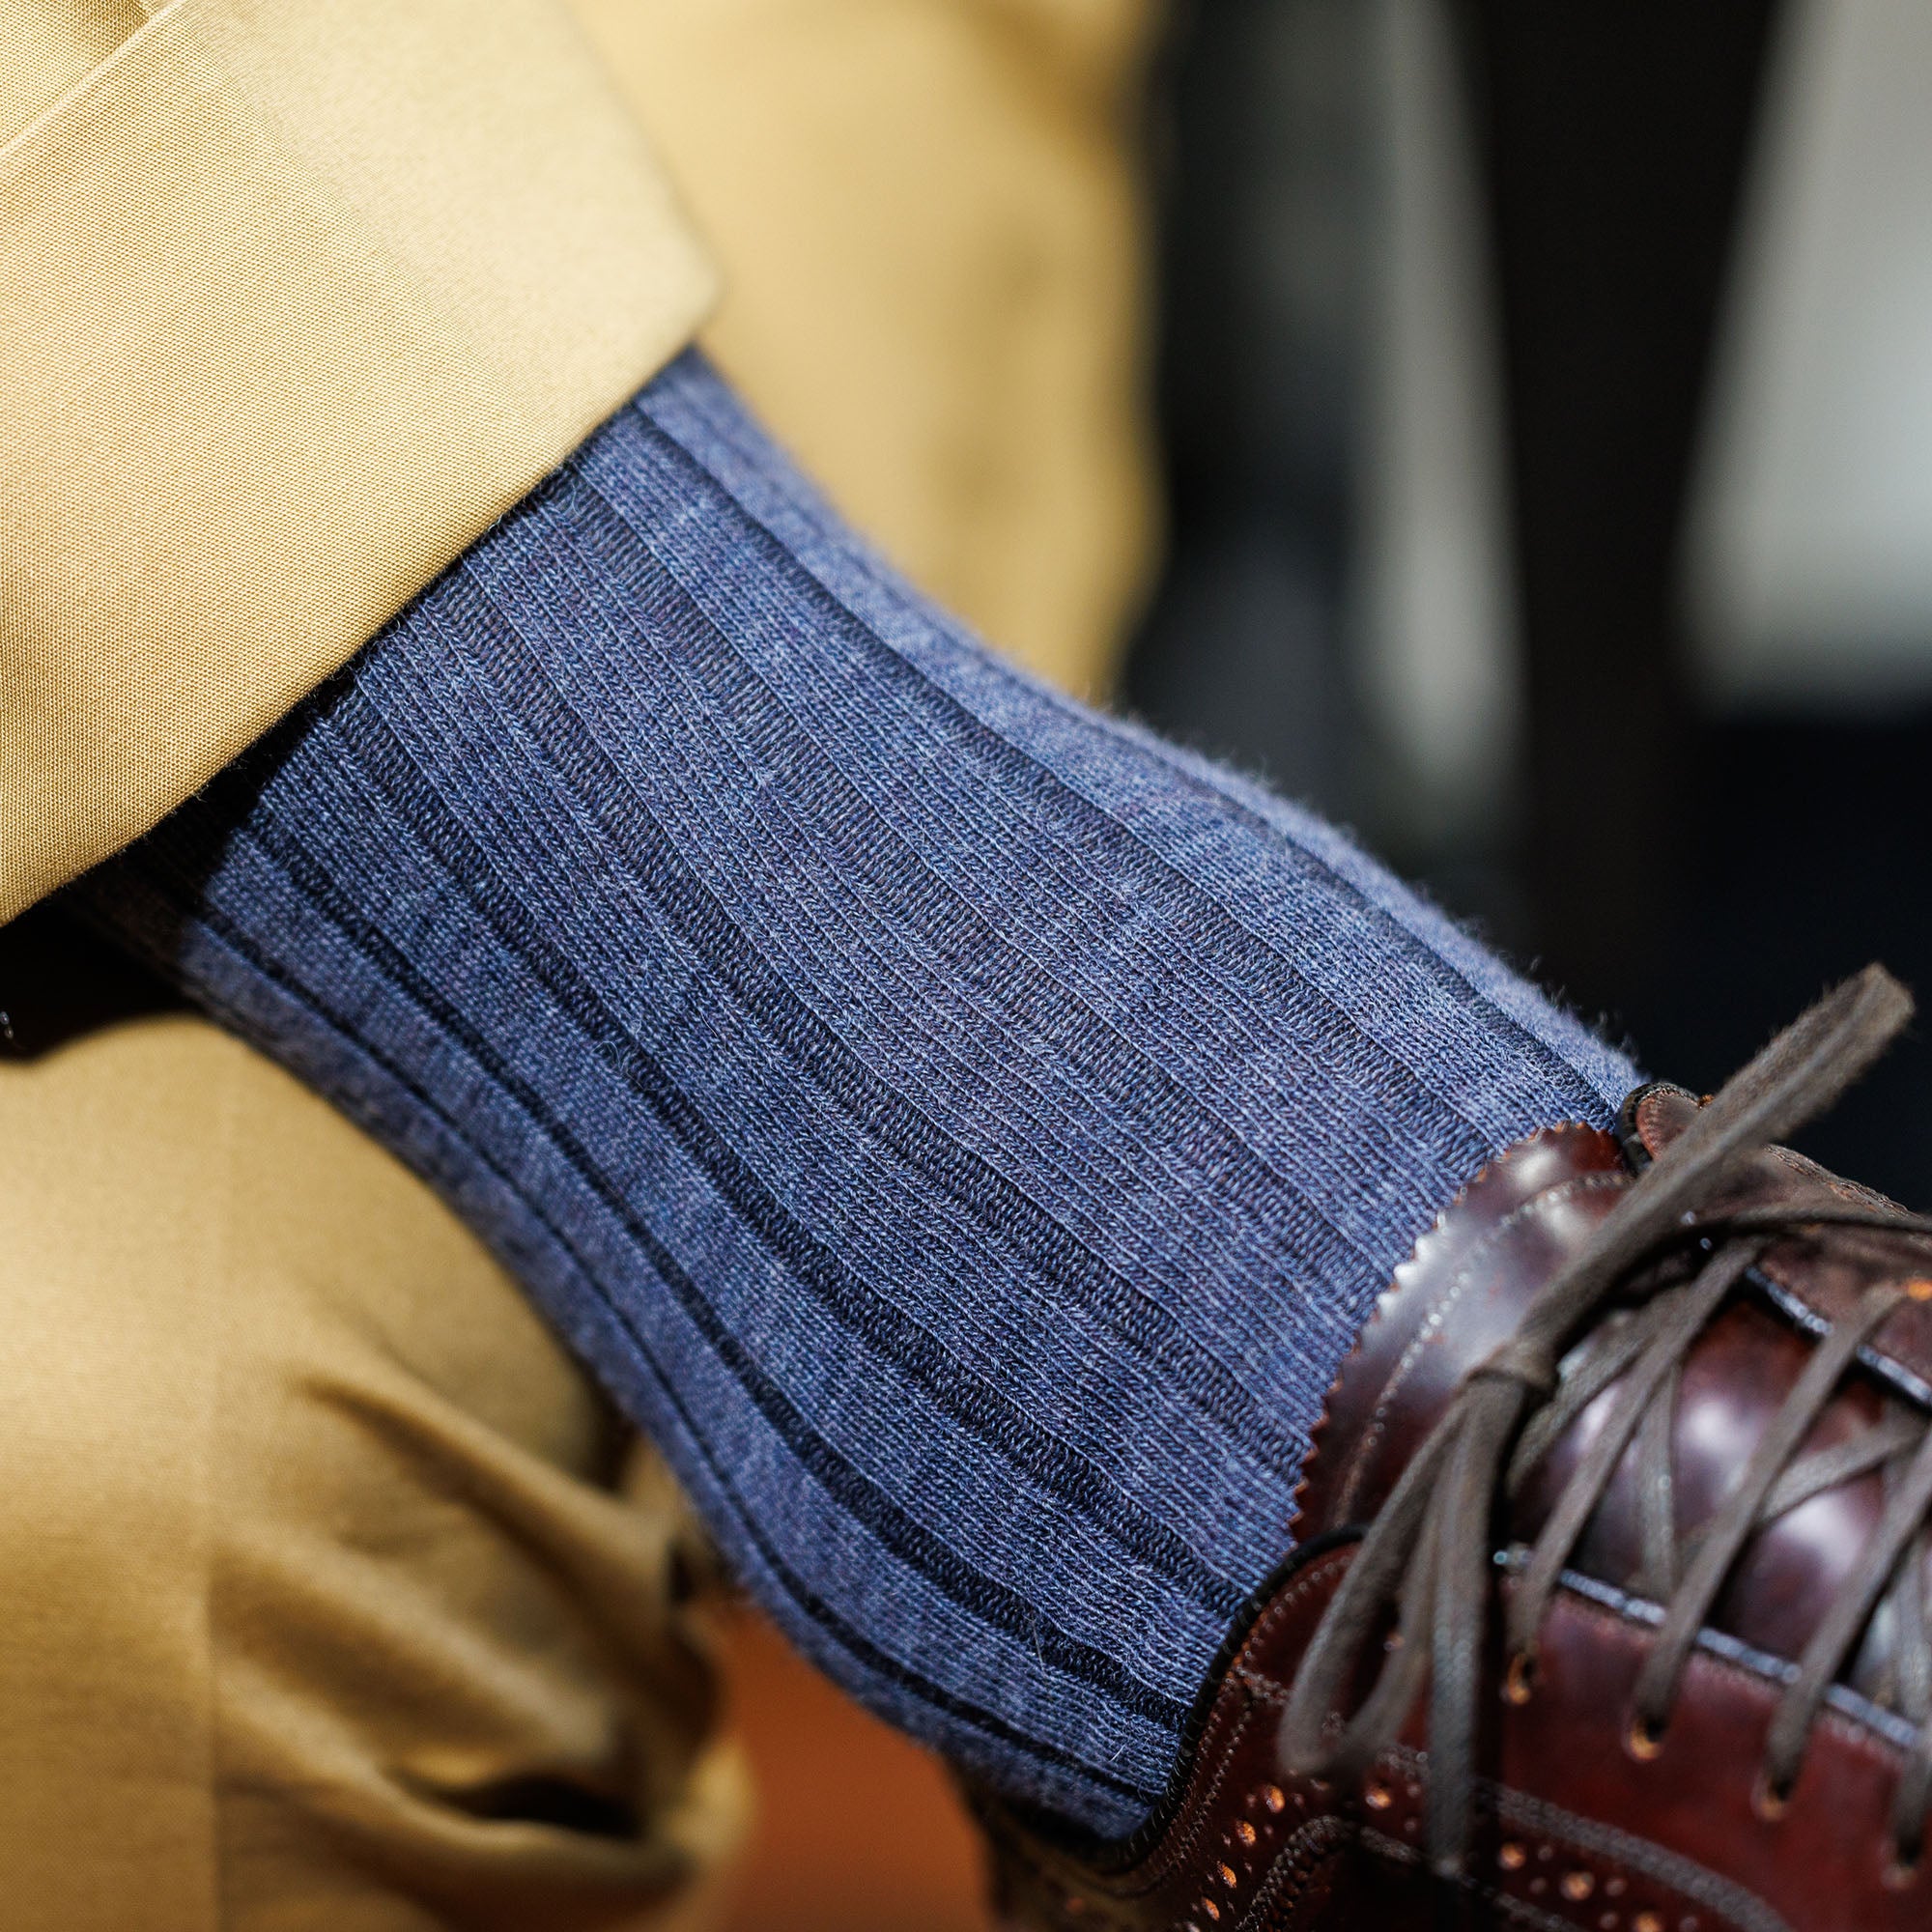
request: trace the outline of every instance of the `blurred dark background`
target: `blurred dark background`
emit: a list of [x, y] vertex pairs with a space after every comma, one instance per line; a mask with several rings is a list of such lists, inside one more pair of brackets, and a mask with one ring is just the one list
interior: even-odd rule
[[[1477, 0], [1201, 0], [1179, 14], [1157, 83], [1153, 127], [1161, 213], [1159, 396], [1171, 504], [1170, 563], [1128, 667], [1128, 707], [1333, 813], [1613, 1035], [1634, 1040], [1648, 1070], [1709, 1089], [1828, 983], [1877, 956], [1932, 998], [1932, 832], [1922, 780], [1932, 743], [1932, 11], [1919, 0], [1721, 0], [1603, 8]], [[1925, 1028], [1805, 1143], [1813, 1152], [1922, 1207], [1932, 1200]]]

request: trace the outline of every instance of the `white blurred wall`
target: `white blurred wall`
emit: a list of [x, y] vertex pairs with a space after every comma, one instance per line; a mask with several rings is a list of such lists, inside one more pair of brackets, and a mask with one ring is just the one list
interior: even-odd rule
[[1479, 182], [1448, 19], [1439, 0], [1377, 0], [1376, 89], [1381, 181], [1365, 446], [1358, 500], [1362, 522], [1352, 645], [1358, 690], [1373, 731], [1404, 781], [1395, 808], [1423, 845], [1450, 844], [1493, 829], [1510, 807], [1522, 718], [1499, 411], [1497, 359]]
[[1797, 0], [1776, 64], [1718, 364], [1688, 551], [1686, 589], [1704, 687], [1721, 705], [1852, 710], [1932, 697], [1932, 0]]

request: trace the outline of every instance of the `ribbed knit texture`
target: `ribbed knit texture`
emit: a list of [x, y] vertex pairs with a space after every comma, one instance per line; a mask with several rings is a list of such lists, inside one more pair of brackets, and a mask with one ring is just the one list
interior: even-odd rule
[[213, 1011], [321, 1090], [445, 1192], [668, 1455], [743, 1578], [805, 1652], [875, 1709], [999, 1786], [1114, 1832], [1143, 1816], [1170, 1774], [1184, 1716], [1238, 1606], [1284, 1553], [1296, 1463], [1334, 1367], [1414, 1236], [1484, 1157], [1540, 1122], [1607, 1119], [1634, 1071], [1331, 830], [1262, 790], [1039, 688], [979, 648], [840, 528], [696, 356], [687, 355], [241, 764], [81, 891], [88, 908]]

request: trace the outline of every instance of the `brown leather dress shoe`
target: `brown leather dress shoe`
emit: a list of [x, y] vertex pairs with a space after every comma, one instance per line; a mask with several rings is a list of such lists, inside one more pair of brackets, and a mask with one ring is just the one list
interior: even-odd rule
[[1537, 1132], [1479, 1173], [1418, 1243], [1340, 1373], [1304, 1469], [1294, 1551], [1223, 1655], [1170, 1798], [1133, 1839], [1101, 1845], [984, 1801], [1003, 1908], [1015, 1925], [1216, 1932], [1473, 1924], [1622, 1932], [1886, 1932], [1932, 1927], [1932, 1870], [1921, 1866], [1932, 1771], [1932, 1226], [1774, 1144], [1862, 1071], [1910, 1013], [1903, 991], [1874, 968], [1811, 1011], [1709, 1102], [1660, 1085], [1631, 1095], [1616, 1135], [1573, 1123]]

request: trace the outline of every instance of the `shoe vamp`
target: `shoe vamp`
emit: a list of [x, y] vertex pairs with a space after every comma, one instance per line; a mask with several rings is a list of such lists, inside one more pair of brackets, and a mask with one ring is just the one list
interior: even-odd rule
[[[1805, 1367], [1812, 1350], [1787, 1318], [1752, 1298], [1728, 1306], [1700, 1339], [1685, 1361], [1670, 1426], [1667, 1464], [1644, 1451], [1642, 1430], [1626, 1450], [1571, 1559], [1570, 1568], [1645, 1602], [1667, 1603], [1702, 1534], [1743, 1480], [1752, 1454]], [[1854, 1571], [1886, 1508], [1886, 1477], [1877, 1470], [1812, 1496], [1759, 1527], [1743, 1548], [1708, 1619], [1711, 1627], [1774, 1659], [1796, 1662]], [[1510, 1537], [1524, 1546], [1535, 1539], [1579, 1459], [1611, 1416], [1622, 1383], [1614, 1383], [1590, 1406], [1553, 1448], [1510, 1513]], [[1807, 1433], [1799, 1454], [1831, 1449], [1878, 1426], [1903, 1400], [1861, 1370], [1849, 1377]], [[1889, 1618], [1875, 1618], [1845, 1680], [1881, 1704], [1896, 1702], [1896, 1641]]]

